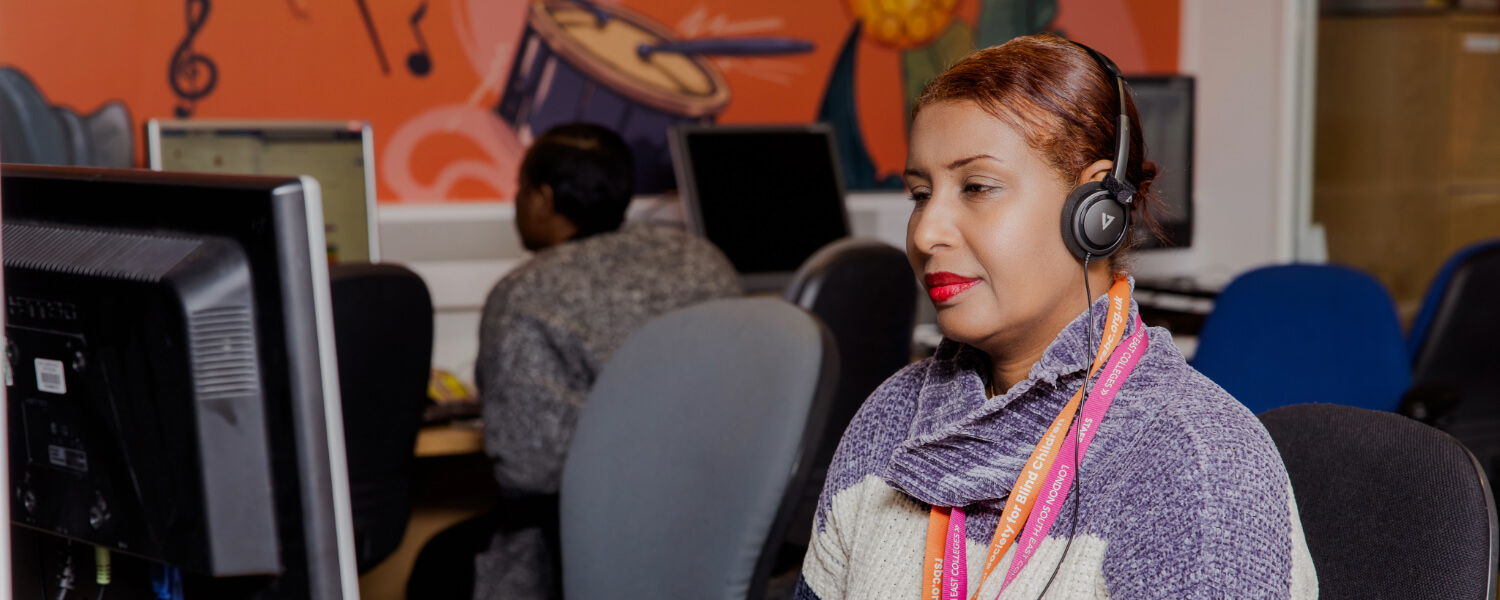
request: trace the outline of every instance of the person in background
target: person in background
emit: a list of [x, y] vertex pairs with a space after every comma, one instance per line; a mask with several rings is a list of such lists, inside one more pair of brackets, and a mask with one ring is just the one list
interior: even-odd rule
[[739, 279], [730, 262], [709, 242], [676, 230], [639, 225], [622, 227], [634, 187], [634, 166], [630, 150], [617, 134], [598, 125], [572, 124], [551, 128], [530, 146], [520, 170], [515, 222], [524, 246], [536, 255], [509, 274], [491, 290], [483, 310], [476, 375], [483, 411], [485, 446], [509, 512], [535, 515], [535, 522], [510, 523], [495, 535], [490, 550], [477, 556], [474, 598], [544, 598], [556, 595], [556, 499], [562, 469], [579, 411], [601, 368], [631, 333], [662, 314], [712, 299], [741, 295]]
[[1128, 274], [1129, 226], [1152, 231], [1157, 168], [1149, 161], [1139, 126], [1119, 133], [1140, 118], [1112, 62], [1091, 50], [1051, 35], [1036, 35], [975, 52], [929, 82], [914, 104], [904, 179], [914, 201], [907, 231], [907, 257], [929, 291], [944, 338], [935, 355], [892, 376], [865, 402], [841, 440], [824, 488], [796, 596], [800, 600], [943, 598], [1002, 600], [1317, 598], [1317, 581], [1286, 470], [1269, 435], [1247, 408], [1187, 364], [1164, 329], [1142, 325]]

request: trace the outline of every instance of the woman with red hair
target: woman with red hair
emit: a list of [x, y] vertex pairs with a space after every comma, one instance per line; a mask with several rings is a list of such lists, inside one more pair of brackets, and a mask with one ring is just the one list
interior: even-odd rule
[[1165, 330], [1140, 323], [1127, 261], [1132, 240], [1155, 229], [1154, 165], [1147, 159], [1134, 105], [1114, 63], [1086, 47], [1047, 35], [1024, 37], [972, 54], [930, 82], [914, 106], [905, 179], [913, 201], [906, 246], [913, 269], [926, 285], [945, 338], [935, 356], [898, 372], [871, 396], [846, 431], [825, 484], [798, 590], [798, 598], [996, 599], [1316, 598], [1317, 584], [1287, 475], [1274, 444], [1254, 416], [1231, 396], [1187, 365]]

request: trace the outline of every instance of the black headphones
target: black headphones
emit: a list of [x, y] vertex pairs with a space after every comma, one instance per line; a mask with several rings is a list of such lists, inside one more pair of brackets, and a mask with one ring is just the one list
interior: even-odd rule
[[[1091, 260], [1110, 256], [1123, 244], [1129, 229], [1131, 207], [1137, 190], [1125, 177], [1129, 156], [1130, 124], [1127, 112], [1126, 82], [1119, 68], [1104, 55], [1082, 44], [1072, 42], [1089, 54], [1108, 76], [1113, 76], [1117, 85], [1119, 110], [1116, 145], [1113, 168], [1100, 182], [1087, 182], [1073, 189], [1064, 205], [1061, 222], [1062, 235], [1067, 248], [1083, 262], [1087, 314], [1085, 318], [1090, 357], [1094, 354], [1093, 309], [1094, 298], [1090, 289], [1087, 269]], [[1067, 556], [1076, 531], [1079, 508], [1082, 502], [1082, 487], [1078, 448], [1079, 440], [1075, 435], [1074, 468], [1078, 478], [1075, 487], [1069, 489], [1069, 494], [1078, 493], [1078, 499], [1073, 506], [1073, 527], [1062, 555], [1038, 598], [1045, 596]], [[1090, 377], [1086, 375], [1080, 395], [1086, 404], [1089, 393]]]
[[1105, 73], [1115, 79], [1119, 95], [1118, 104], [1119, 110], [1116, 145], [1113, 169], [1101, 182], [1087, 182], [1077, 187], [1070, 193], [1062, 211], [1061, 228], [1065, 245], [1079, 259], [1109, 257], [1125, 242], [1130, 222], [1130, 211], [1137, 189], [1125, 177], [1129, 158], [1131, 125], [1127, 113], [1125, 80], [1119, 68], [1107, 57], [1083, 44], [1072, 42], [1090, 55]]

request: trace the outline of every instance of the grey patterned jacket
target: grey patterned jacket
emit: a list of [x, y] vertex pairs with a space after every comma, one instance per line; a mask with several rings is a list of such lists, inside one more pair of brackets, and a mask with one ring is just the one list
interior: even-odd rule
[[545, 249], [500, 281], [489, 294], [482, 319], [476, 376], [483, 404], [486, 451], [495, 462], [495, 474], [505, 493], [552, 494], [558, 490], [561, 469], [579, 409], [602, 366], [631, 333], [656, 317], [679, 308], [741, 292], [737, 276], [730, 262], [711, 243], [675, 230], [644, 226], [630, 227]]

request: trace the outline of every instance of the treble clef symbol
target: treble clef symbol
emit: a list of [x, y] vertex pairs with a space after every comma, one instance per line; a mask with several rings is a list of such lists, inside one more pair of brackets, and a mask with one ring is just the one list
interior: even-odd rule
[[182, 101], [174, 111], [179, 118], [186, 118], [191, 115], [196, 102], [210, 94], [216, 86], [218, 75], [216, 64], [207, 56], [193, 50], [193, 41], [206, 22], [210, 9], [209, 0], [186, 0], [186, 17], [187, 33], [174, 52], [169, 68], [169, 82], [174, 92]]

